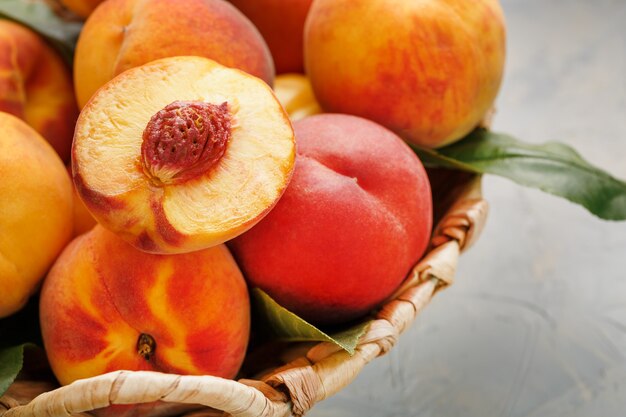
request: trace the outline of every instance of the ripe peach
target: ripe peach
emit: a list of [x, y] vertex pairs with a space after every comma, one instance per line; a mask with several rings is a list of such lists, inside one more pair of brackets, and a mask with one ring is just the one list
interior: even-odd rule
[[277, 73], [300, 73], [304, 72], [303, 55], [303, 34], [305, 22], [312, 0], [229, 0], [239, 9], [256, 25], [266, 41], [273, 57]]
[[273, 61], [264, 40], [252, 23], [237, 8], [222, 0], [109, 0], [96, 9], [86, 22], [79, 38], [76, 50], [74, 71], [76, 92], [81, 109], [97, 89], [122, 72], [160, 58], [182, 55], [195, 55], [213, 59], [226, 66], [240, 69], [261, 78], [271, 85], [274, 77]]
[[73, 236], [77, 236], [86, 232], [92, 229], [97, 223], [93, 216], [89, 212], [87, 208], [76, 192], [75, 188], [73, 188], [74, 203], [73, 218]]
[[9, 114], [0, 112], [0, 195], [0, 252], [0, 317], [8, 316], [23, 307], [29, 297], [37, 288], [45, 273], [71, 237], [72, 227], [72, 192], [71, 183], [62, 162], [49, 144], [34, 130], [21, 120]]
[[311, 80], [317, 98], [325, 111], [347, 113], [365, 117], [378, 122], [391, 129], [412, 143], [429, 147], [439, 147], [460, 139], [476, 126], [492, 106], [501, 82], [505, 55], [505, 22], [498, 0], [414, 0], [410, 1], [378, 0], [361, 1], [345, 0], [316, 0], [311, 8], [305, 29], [305, 68]]
[[206, 374], [229, 378], [235, 376], [243, 360], [249, 335], [250, 315], [246, 284], [237, 265], [224, 245], [184, 255], [154, 255], [139, 251], [99, 225], [91, 231], [78, 237], [65, 249], [45, 279], [40, 298], [40, 317], [45, 348], [52, 370], [61, 384], [116, 370], [147, 370], [183, 374]]
[[429, 182], [422, 164], [408, 146], [395, 134], [371, 121], [353, 116], [325, 114], [304, 119], [294, 123], [298, 146], [294, 176], [284, 195], [267, 217], [249, 231], [230, 242], [230, 247], [251, 285], [261, 288], [282, 305], [313, 323], [333, 323], [346, 321], [361, 316], [379, 304], [395, 290], [422, 255], [427, 245], [432, 225], [432, 206]]
[[36, 34], [29, 29], [14, 22], [0, 19], [0, 111], [10, 113], [24, 120], [49, 142], [64, 161], [69, 161], [74, 126], [78, 113], [74, 95], [70, 71], [57, 53]]
[[[97, 222], [90, 213], [78, 194], [74, 185], [72, 185], [73, 194], [73, 237], [80, 235], [92, 229], [97, 223]], [[72, 174], [71, 166], [65, 166], [70, 178]]]
[[86, 232], [92, 229], [98, 223], [94, 218], [89, 212], [83, 201], [80, 198], [76, 190], [73, 186], [74, 207], [73, 214], [73, 236], [77, 236]]
[[173, 57], [160, 60], [126, 71], [101, 88], [83, 110], [77, 123], [73, 149], [73, 178], [80, 196], [99, 223], [117, 233], [139, 249], [155, 253], [182, 253], [205, 248], [231, 239], [254, 225], [272, 208], [288, 184], [295, 160], [294, 133], [288, 117], [266, 83], [241, 71], [224, 67], [209, 59], [198, 57]]
[[275, 94], [292, 121], [296, 121], [309, 116], [321, 113], [322, 111], [314, 96], [310, 82], [306, 76], [301, 74], [283, 74], [276, 77], [274, 85], [274, 90]]
[[65, 7], [73, 12], [81, 18], [86, 19], [95, 9], [104, 0], [60, 0]]

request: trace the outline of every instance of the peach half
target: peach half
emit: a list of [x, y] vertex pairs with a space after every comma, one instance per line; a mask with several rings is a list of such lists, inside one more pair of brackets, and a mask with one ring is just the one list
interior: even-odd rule
[[287, 115], [267, 84], [257, 78], [202, 57], [171, 57], [126, 71], [101, 88], [83, 110], [77, 123], [73, 147], [73, 177], [77, 191], [96, 220], [141, 250], [156, 253], [184, 253], [213, 246], [235, 237], [254, 225], [275, 205], [289, 182], [295, 161], [295, 145], [293, 129]]

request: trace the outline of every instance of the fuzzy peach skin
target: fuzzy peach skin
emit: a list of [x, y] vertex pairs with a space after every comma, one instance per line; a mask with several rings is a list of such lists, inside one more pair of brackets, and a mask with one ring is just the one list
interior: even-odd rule
[[122, 72], [160, 58], [182, 55], [201, 56], [215, 60], [225, 66], [240, 69], [262, 79], [271, 85], [274, 77], [274, 66], [269, 50], [262, 37], [252, 23], [235, 7], [223, 0], [109, 0], [96, 9], [86, 22], [78, 40], [75, 57], [74, 76], [78, 104], [82, 108], [97, 89]]
[[103, 0], [60, 0], [63, 5], [83, 19], [87, 18]]
[[321, 113], [322, 111], [314, 96], [310, 81], [305, 75], [299, 74], [283, 74], [277, 76], [274, 83], [274, 90], [275, 94], [292, 121], [299, 120], [306, 117]]
[[303, 34], [305, 22], [312, 0], [229, 0], [256, 25], [266, 41], [274, 59], [277, 74], [290, 73], [304, 73], [303, 54]]
[[430, 186], [424, 168], [416, 156], [399, 137], [376, 123], [355, 116], [324, 114], [297, 121], [294, 125], [298, 146], [294, 176], [285, 194], [269, 215], [249, 231], [228, 243], [251, 286], [263, 289], [280, 304], [311, 322], [322, 324], [345, 322], [363, 315], [387, 298], [400, 284], [425, 251], [432, 227], [432, 206]]
[[74, 203], [73, 218], [73, 236], [77, 236], [86, 232], [92, 229], [97, 223], [94, 217], [91, 215], [86, 206], [79, 196], [74, 187], [73, 190]]
[[72, 162], [73, 179], [79, 195], [98, 222], [142, 250], [154, 253], [184, 253], [223, 243], [250, 228], [268, 213], [283, 193], [291, 177], [295, 158], [294, 132], [288, 117], [268, 85], [259, 79], [241, 71], [228, 68], [203, 57], [170, 57], [126, 71], [102, 87], [82, 111], [76, 126]]
[[[92, 229], [97, 223], [95, 219], [88, 210], [86, 206], [78, 194], [74, 185], [72, 183], [73, 197], [73, 237], [80, 235]], [[71, 166], [66, 166], [66, 169], [70, 178], [72, 174], [71, 170]]]
[[72, 229], [72, 190], [71, 183], [61, 160], [49, 144], [34, 130], [21, 120], [9, 114], [0, 112], [0, 196], [0, 288], [0, 317], [8, 316], [23, 307], [29, 297], [37, 288], [45, 273], [71, 237]]
[[498, 0], [412, 0], [408, 1], [388, 0], [316, 0], [311, 8], [305, 29], [305, 69], [310, 78], [317, 98], [325, 111], [348, 113], [368, 118], [388, 127], [410, 142], [427, 147], [440, 147], [460, 139], [476, 127], [494, 103], [502, 78], [505, 56], [505, 21]]
[[249, 335], [250, 313], [247, 289], [239, 268], [224, 245], [188, 254], [172, 256], [146, 254], [134, 248], [100, 226], [78, 237], [65, 249], [45, 279], [40, 298], [40, 318], [45, 349], [52, 369], [58, 380], [62, 384], [116, 370], [149, 370], [180, 374], [213, 375], [228, 378], [235, 376], [243, 360]]
[[[72, 183], [73, 197], [73, 237], [80, 235], [92, 229], [97, 223], [95, 219], [88, 210], [86, 206], [79, 196], [74, 185]], [[71, 179], [71, 167], [66, 165], [66, 168]]]
[[69, 161], [74, 124], [78, 115], [78, 111], [74, 96], [71, 73], [57, 53], [36, 34], [29, 29], [11, 21], [0, 19], [0, 111], [10, 113], [24, 120], [46, 139], [65, 162]]

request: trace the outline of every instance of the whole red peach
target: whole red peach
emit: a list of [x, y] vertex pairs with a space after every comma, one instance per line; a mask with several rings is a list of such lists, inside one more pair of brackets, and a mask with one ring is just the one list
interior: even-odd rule
[[285, 193], [274, 209], [257, 225], [229, 243], [246, 277], [252, 286], [261, 288], [283, 306], [312, 322], [321, 324], [343, 322], [363, 315], [387, 298], [400, 284], [425, 251], [432, 226], [432, 204], [430, 187], [424, 168], [414, 153], [397, 135], [375, 123], [355, 116], [325, 114], [298, 120], [294, 125], [298, 147], [293, 178]]
[[303, 52], [303, 35], [306, 18], [310, 7], [313, 0], [229, 0], [239, 9], [256, 25], [267, 43], [273, 57], [277, 73], [304, 73]]

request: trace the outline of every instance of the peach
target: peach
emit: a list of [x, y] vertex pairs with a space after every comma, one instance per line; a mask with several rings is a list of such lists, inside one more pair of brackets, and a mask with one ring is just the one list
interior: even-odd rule
[[160, 58], [182, 55], [201, 56], [215, 60], [223, 65], [240, 69], [262, 79], [271, 85], [274, 77], [274, 66], [269, 50], [262, 37], [252, 23], [237, 8], [222, 0], [108, 0], [95, 10], [85, 24], [77, 44], [74, 71], [76, 92], [79, 105], [81, 109], [97, 89], [122, 72]]
[[88, 210], [86, 206], [79, 196], [77, 192], [75, 187], [73, 187], [74, 206], [73, 215], [73, 236], [77, 236], [87, 232], [91, 230], [97, 223], [97, 222]]
[[[78, 194], [74, 185], [72, 186], [73, 194], [73, 238], [92, 229], [97, 223], [97, 222], [90, 213]], [[71, 166], [65, 166], [70, 178], [72, 174]]]
[[315, 98], [309, 79], [305, 75], [299, 74], [283, 74], [276, 77], [274, 85], [274, 91], [278, 99], [289, 116], [294, 121], [310, 116], [321, 113], [321, 109]]
[[369, 118], [393, 130], [411, 143], [428, 147], [438, 147], [457, 141], [475, 128], [493, 105], [501, 82], [505, 56], [505, 25], [502, 10], [497, 0], [414, 0], [410, 1], [378, 0], [361, 1], [343, 0], [316, 0], [311, 8], [305, 29], [305, 69], [310, 78], [317, 98], [325, 111], [347, 113]]
[[294, 123], [298, 147], [296, 165], [291, 183], [275, 208], [257, 226], [228, 243], [251, 286], [263, 289], [280, 304], [309, 321], [321, 324], [344, 322], [365, 314], [387, 298], [400, 284], [425, 251], [432, 226], [432, 206], [430, 186], [424, 168], [414, 153], [399, 137], [376, 123], [355, 116], [324, 114], [303, 119]]
[[0, 111], [10, 113], [24, 120], [49, 142], [64, 161], [69, 161], [74, 125], [78, 114], [70, 71], [57, 53], [36, 34], [29, 29], [11, 21], [0, 19]]
[[21, 120], [9, 114], [0, 112], [0, 195], [0, 249], [0, 317], [8, 316], [23, 307], [29, 297], [38, 287], [41, 280], [56, 257], [71, 238], [72, 226], [72, 192], [71, 183], [62, 162], [51, 146], [34, 130]]
[[228, 68], [202, 57], [173, 57], [160, 60], [124, 72], [100, 89], [83, 110], [77, 123], [73, 149], [73, 177], [78, 193], [98, 222], [121, 236], [139, 249], [155, 253], [180, 253], [203, 249], [235, 237], [254, 225], [272, 208], [287, 186], [294, 166], [295, 152], [294, 134], [290, 121], [269, 86], [259, 79], [238, 70]]
[[304, 72], [303, 55], [303, 34], [305, 22], [312, 0], [229, 0], [240, 10], [256, 25], [266, 41], [274, 59], [277, 74], [288, 73], [300, 73]]
[[45, 349], [53, 372], [61, 384], [116, 370], [149, 370], [169, 373], [219, 376], [233, 379], [243, 361], [249, 336], [250, 312], [247, 288], [240, 271], [227, 248], [223, 245], [184, 255], [154, 255], [139, 251], [99, 225], [89, 232], [78, 237], [67, 246], [45, 279], [40, 298], [40, 318]]
[[86, 19], [95, 9], [104, 0], [59, 0], [65, 7], [73, 12], [81, 18]]
[[97, 223], [93, 216], [89, 212], [83, 201], [80, 198], [77, 193], [75, 188], [73, 188], [74, 203], [73, 218], [73, 236], [77, 236], [86, 232], [92, 229]]

